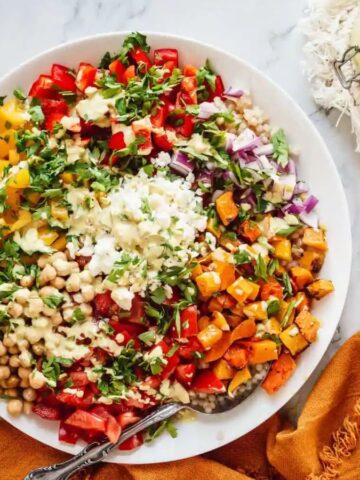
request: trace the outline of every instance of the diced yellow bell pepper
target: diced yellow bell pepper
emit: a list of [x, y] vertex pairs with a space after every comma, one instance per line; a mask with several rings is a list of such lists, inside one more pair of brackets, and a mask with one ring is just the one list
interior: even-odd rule
[[32, 221], [32, 217], [31, 213], [27, 210], [23, 209], [21, 209], [18, 214], [18, 216], [15, 222], [11, 224], [10, 228], [12, 232], [19, 230], [30, 223]]
[[10, 129], [5, 131], [5, 132], [0, 134], [0, 158], [4, 158], [8, 156], [9, 152], [11, 149], [15, 149], [15, 130], [11, 129]]
[[30, 192], [28, 193], [27, 193], [26, 197], [30, 204], [33, 206], [37, 205], [41, 197], [41, 194], [38, 192]]
[[60, 174], [60, 177], [65, 184], [72, 184], [74, 181], [75, 177], [73, 173], [69, 172], [64, 172]]
[[198, 339], [204, 348], [205, 350], [209, 349], [218, 342], [221, 338], [223, 334], [222, 330], [217, 327], [217, 326], [213, 324], [209, 324], [209, 325], [199, 332], [197, 336]]
[[66, 207], [62, 206], [58, 203], [54, 201], [52, 202], [51, 203], [51, 215], [56, 219], [60, 221], [60, 222], [67, 221], [69, 218], [68, 209], [67, 211]]
[[15, 176], [9, 178], [8, 185], [8, 187], [13, 188], [23, 189], [29, 187], [30, 185], [30, 178], [29, 169], [25, 168], [20, 170], [15, 174]]
[[52, 245], [59, 236], [59, 233], [54, 230], [52, 230], [47, 227], [41, 227], [38, 231], [38, 235], [41, 240], [48, 246]]
[[243, 312], [247, 317], [256, 319], [261, 320], [265, 320], [268, 318], [267, 311], [267, 306], [266, 302], [264, 302], [258, 301], [260, 302], [255, 302], [245, 305], [243, 309]]
[[306, 340], [300, 332], [298, 327], [295, 325], [290, 325], [287, 329], [280, 333], [280, 338], [283, 343], [293, 356], [303, 350], [308, 346], [308, 342]]
[[228, 392], [230, 395], [242, 384], [246, 382], [251, 379], [251, 375], [250, 371], [248, 367], [245, 367], [237, 372], [231, 381], [228, 387]]
[[213, 369], [214, 372], [217, 378], [221, 379], [219, 380], [224, 380], [233, 378], [235, 371], [228, 363], [225, 359], [221, 359], [216, 362], [216, 363]]
[[66, 241], [66, 237], [63, 235], [62, 235], [54, 241], [51, 245], [52, 248], [58, 251], [64, 251], [66, 247], [67, 242]]
[[271, 334], [279, 335], [281, 331], [281, 327], [280, 323], [275, 317], [271, 317], [265, 324], [266, 328], [266, 332], [267, 331]]
[[12, 98], [4, 103], [4, 104], [0, 109], [0, 118], [2, 122], [6, 123], [10, 123], [12, 127], [19, 127], [23, 126], [26, 120], [23, 109], [19, 103], [16, 98]]
[[306, 228], [304, 232], [303, 240], [303, 244], [321, 251], [327, 251], [327, 244], [323, 230], [320, 229]]
[[220, 275], [216, 272], [205, 272], [195, 278], [195, 281], [200, 292], [202, 296], [206, 298], [219, 291], [221, 287], [221, 280]]
[[8, 154], [9, 162], [13, 166], [18, 164], [20, 161], [20, 156], [16, 149], [10, 149]]
[[0, 174], [2, 175], [5, 169], [5, 168], [9, 167], [9, 161], [7, 160], [0, 160]]
[[230, 329], [226, 319], [222, 313], [218, 311], [214, 311], [213, 314], [212, 319], [213, 317], [213, 322], [211, 322], [223, 331], [229, 331]]
[[227, 292], [235, 298], [239, 303], [243, 303], [247, 299], [255, 300], [259, 292], [260, 286], [255, 283], [249, 281], [242, 277], [240, 277], [227, 288]]
[[291, 243], [289, 239], [284, 238], [275, 242], [274, 251], [274, 256], [279, 259], [282, 260], [286, 261], [290, 261], [292, 257], [291, 250]]
[[277, 346], [275, 342], [271, 340], [262, 340], [258, 342], [251, 342], [251, 347], [250, 364], [256, 364], [263, 363], [274, 360], [278, 359], [278, 353]]

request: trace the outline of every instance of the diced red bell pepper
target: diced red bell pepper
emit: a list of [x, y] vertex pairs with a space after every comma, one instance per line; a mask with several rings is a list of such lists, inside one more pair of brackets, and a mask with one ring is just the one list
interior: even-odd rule
[[162, 83], [166, 78], [170, 77], [175, 67], [176, 69], [177, 65], [175, 62], [171, 61], [167, 61], [163, 66], [163, 70], [167, 70], [163, 72], [162, 79], [159, 79], [159, 83]]
[[126, 451], [135, 449], [142, 445], [144, 442], [143, 437], [141, 433], [139, 433], [134, 435], [122, 443], [118, 448], [120, 450]]
[[137, 125], [137, 121], [132, 123], [132, 128], [134, 133], [137, 138], [142, 137], [143, 139], [139, 145], [139, 153], [146, 155], [150, 153], [152, 148], [151, 131], [150, 129], [146, 128], [142, 125]]
[[43, 403], [38, 403], [33, 406], [32, 411], [39, 416], [44, 419], [53, 420], [58, 420], [61, 418], [60, 409], [54, 406], [47, 405]]
[[194, 363], [187, 363], [189, 364], [184, 364], [176, 366], [175, 376], [178, 381], [183, 385], [186, 387], [190, 387], [192, 383], [196, 371], [196, 367]]
[[208, 100], [210, 101], [214, 99], [216, 97], [221, 97], [224, 91], [224, 85], [222, 79], [220, 75], [217, 75], [215, 81], [215, 88], [216, 89], [212, 90], [209, 85], [208, 91], [209, 89], [209, 96]]
[[65, 420], [65, 424], [69, 425], [86, 430], [93, 430], [99, 432], [106, 432], [106, 421], [102, 418], [92, 413], [88, 412], [84, 410], [78, 409]]
[[70, 377], [73, 383], [72, 389], [73, 388], [82, 388], [88, 385], [90, 382], [88, 378], [86, 373], [83, 371], [79, 371], [75, 372], [70, 372]]
[[154, 112], [151, 116], [150, 118], [151, 122], [154, 127], [159, 128], [163, 126], [165, 122], [167, 114], [167, 110], [166, 106], [158, 105], [159, 106], [155, 107]]
[[189, 93], [194, 91], [197, 87], [197, 81], [195, 76], [186, 76], [188, 77], [184, 77], [181, 82], [181, 90]]
[[171, 306], [179, 302], [182, 298], [182, 294], [180, 290], [176, 287], [173, 287], [172, 291], [172, 295], [170, 298], [166, 298], [163, 303], [168, 306]]
[[144, 307], [144, 302], [140, 295], [136, 294], [132, 300], [132, 305], [131, 305], [129, 321], [133, 323], [138, 323], [142, 325], [143, 325], [145, 312]]
[[185, 338], [190, 336], [197, 335], [198, 331], [198, 311], [196, 305], [190, 305], [181, 311], [180, 315], [181, 331], [181, 337]]
[[122, 429], [123, 429], [132, 424], [137, 423], [140, 419], [142, 417], [137, 416], [134, 412], [130, 411], [128, 412], [124, 412], [118, 415], [118, 421]]
[[79, 433], [77, 429], [68, 425], [67, 425], [62, 421], [61, 423], [60, 421], [59, 432], [59, 440], [66, 443], [74, 445], [75, 444], [76, 444], [79, 437]]
[[79, 397], [76, 395], [71, 393], [65, 392], [61, 392], [56, 395], [57, 400], [62, 403], [66, 405], [70, 405], [74, 407], [81, 408], [85, 408], [91, 405], [93, 401], [93, 397], [92, 393], [87, 395], [84, 395], [84, 397]]
[[60, 112], [54, 112], [46, 117], [44, 125], [46, 130], [50, 131], [48, 132], [53, 132], [55, 125], [60, 124], [61, 119], [64, 117], [64, 114]]
[[133, 323], [120, 322], [116, 320], [109, 320], [109, 325], [114, 329], [116, 333], [122, 333], [126, 332], [130, 334], [132, 336], [137, 336], [145, 331], [146, 329], [145, 325]]
[[94, 304], [95, 314], [98, 316], [109, 317], [119, 312], [119, 308], [115, 301], [111, 297], [111, 291], [107, 291], [96, 295], [94, 299]]
[[168, 136], [165, 131], [165, 133], [163, 134], [153, 134], [153, 141], [156, 146], [161, 150], [164, 151], [168, 151], [172, 150], [173, 146], [173, 142], [169, 140]]
[[132, 65], [128, 67], [127, 67], [123, 75], [123, 80], [125, 84], [128, 84], [130, 80], [136, 78], [136, 72], [135, 67], [136, 66]]
[[154, 375], [146, 377], [143, 381], [143, 385], [144, 384], [151, 388], [156, 389], [160, 386], [161, 382], [161, 379], [159, 375]]
[[174, 372], [176, 368], [180, 361], [180, 358], [176, 352], [170, 357], [165, 356], [167, 363], [164, 367], [160, 374], [161, 379], [166, 379], [170, 377]]
[[47, 99], [45, 98], [40, 100], [41, 107], [45, 117], [50, 115], [54, 113], [62, 113], [63, 115], [67, 115], [69, 110], [66, 101], [62, 99], [57, 100], [55, 99]]
[[39, 77], [32, 85], [29, 92], [29, 96], [39, 98], [47, 98], [54, 99], [59, 98], [59, 94], [54, 87], [54, 83], [52, 78], [47, 75], [40, 75]]
[[53, 80], [54, 84], [62, 90], [76, 92], [76, 87], [75, 80], [74, 76], [69, 73], [69, 69], [65, 66], [57, 64], [53, 64], [51, 70], [51, 76]]
[[191, 387], [195, 392], [204, 393], [208, 394], [221, 393], [225, 391], [225, 387], [222, 381], [218, 379], [211, 369], [208, 369], [199, 371], [195, 377]]
[[111, 415], [109, 415], [107, 420], [105, 433], [108, 438], [112, 443], [116, 443], [119, 438], [121, 434], [122, 429], [120, 425], [115, 418]]
[[198, 340], [197, 337], [189, 337], [188, 339], [188, 343], [184, 344], [181, 345], [177, 351], [180, 357], [185, 359], [188, 360], [193, 360], [196, 352], [203, 352], [204, 350], [202, 346]]
[[150, 59], [146, 53], [141, 49], [139, 48], [133, 49], [135, 50], [130, 51], [130, 55], [132, 58], [140, 67], [145, 69], [145, 71], [147, 70], [151, 67], [151, 63]]
[[195, 121], [194, 117], [190, 115], [184, 115], [182, 125], [175, 127], [176, 132], [186, 138], [190, 138], [192, 134], [194, 129]]
[[123, 81], [123, 76], [125, 72], [126, 68], [126, 67], [119, 59], [115, 59], [109, 66], [109, 70], [112, 74], [116, 76], [117, 82], [122, 83]]
[[85, 91], [87, 87], [92, 86], [93, 86], [95, 81], [97, 70], [93, 65], [86, 63], [80, 63], [76, 77], [76, 85], [79, 90], [83, 92]]
[[110, 138], [108, 143], [109, 149], [114, 150], [120, 150], [126, 147], [125, 141], [124, 139], [124, 135], [122, 131], [118, 131], [120, 132], [113, 134]]
[[[193, 90], [189, 92], [185, 91], [182, 91], [178, 92], [176, 99], [176, 107], [179, 108], [184, 108], [184, 105], [196, 105], [197, 103], [197, 95], [196, 90]], [[185, 77], [188, 78], [192, 78], [190, 77]]]
[[178, 51], [177, 49], [167, 48], [163, 48], [161, 49], [156, 49], [154, 52], [154, 64], [158, 66], [162, 66], [163, 65], [167, 62], [169, 61], [174, 62], [176, 67], [178, 66]]
[[184, 66], [183, 72], [184, 76], [196, 76], [197, 72], [198, 72], [198, 68], [190, 64], [188, 64]]

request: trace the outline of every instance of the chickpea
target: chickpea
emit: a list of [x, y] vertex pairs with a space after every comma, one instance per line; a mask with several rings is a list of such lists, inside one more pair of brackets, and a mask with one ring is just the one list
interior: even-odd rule
[[[32, 354], [27, 350], [24, 351], [19, 354], [19, 358], [21, 366], [22, 367], [25, 369], [30, 367], [32, 363]], [[33, 349], [34, 349], [36, 345], [33, 345]]]
[[21, 380], [27, 380], [29, 377], [31, 373], [31, 369], [30, 368], [26, 368], [21, 366], [21, 367], [18, 368], [18, 375]]
[[48, 318], [44, 316], [40, 316], [40, 317], [33, 319], [32, 323], [35, 328], [39, 328], [42, 329], [48, 327], [49, 323], [49, 319]]
[[56, 312], [57, 310], [55, 308], [51, 308], [46, 305], [45, 305], [43, 309], [43, 314], [48, 317], [52, 317]]
[[22, 379], [20, 382], [19, 387], [21, 387], [23, 389], [28, 388], [30, 386], [29, 379]]
[[53, 267], [54, 267], [56, 271], [58, 276], [63, 277], [69, 276], [71, 273], [71, 263], [61, 258], [57, 259], [53, 262]]
[[67, 259], [66, 254], [63, 252], [59, 251], [51, 255], [50, 260], [50, 261], [52, 264], [59, 259], [66, 261]]
[[81, 312], [82, 311], [86, 317], [88, 317], [92, 315], [92, 313], [93, 309], [91, 305], [86, 303], [84, 303], [80, 305]]
[[25, 313], [28, 317], [32, 318], [36, 318], [42, 311], [44, 304], [41, 298], [31, 298], [29, 301], [28, 307], [25, 309]]
[[18, 397], [18, 392], [16, 388], [6, 388], [4, 394], [9, 397], [16, 398]]
[[11, 389], [14, 388], [18, 387], [20, 383], [20, 379], [15, 375], [11, 375], [6, 381], [7, 387]]
[[30, 298], [31, 294], [30, 290], [26, 288], [25, 288], [17, 290], [14, 294], [14, 297], [17, 302], [22, 305], [26, 305], [28, 302]]
[[48, 255], [42, 255], [38, 258], [37, 262], [37, 266], [38, 264], [39, 268], [44, 269], [47, 264], [49, 264], [50, 260], [50, 256]]
[[21, 363], [18, 355], [12, 355], [10, 358], [9, 362], [9, 366], [13, 368], [19, 368], [19, 367]]
[[71, 261], [73, 262], [70, 262], [71, 273], [78, 273], [80, 272], [80, 268], [78, 263], [75, 261]]
[[0, 366], [0, 380], [6, 380], [10, 377], [11, 373], [10, 368], [7, 366]]
[[9, 302], [7, 310], [8, 314], [14, 318], [20, 318], [23, 313], [23, 308], [21, 304], [14, 302]]
[[56, 326], [60, 325], [63, 321], [63, 319], [61, 313], [57, 311], [50, 319], [51, 324], [56, 327]]
[[[7, 355], [3, 355], [5, 356], [0, 357], [0, 365], [7, 365], [9, 361], [9, 356]], [[1, 378], [1, 374], [0, 376]]]
[[25, 288], [31, 288], [33, 285], [35, 280], [34, 276], [30, 275], [24, 275], [20, 280], [20, 285]]
[[55, 268], [49, 264], [47, 264], [41, 272], [39, 277], [39, 281], [40, 285], [44, 285], [55, 279], [57, 275], [57, 272]]
[[75, 303], [80, 304], [84, 302], [84, 299], [82, 294], [81, 293], [77, 293], [73, 295], [73, 299]]
[[23, 413], [27, 415], [28, 415], [32, 413], [33, 403], [29, 402], [25, 402], [27, 401], [23, 402]]
[[87, 270], [82, 270], [84, 271], [81, 271], [79, 275], [80, 275], [80, 279], [82, 283], [92, 283], [93, 279], [93, 277], [91, 273]]
[[0, 341], [0, 357], [6, 354], [7, 352], [7, 350], [3, 343], [3, 342]]
[[65, 322], [69, 322], [73, 319], [72, 318], [74, 312], [74, 308], [70, 307], [66, 307], [68, 308], [63, 309], [62, 315]]
[[40, 372], [38, 371], [36, 371], [32, 373], [29, 378], [30, 385], [34, 390], [42, 388], [45, 384], [45, 379], [44, 375]]
[[8, 413], [12, 416], [18, 416], [22, 413], [24, 404], [22, 400], [20, 399], [11, 399], [7, 404], [7, 409]]
[[59, 296], [59, 290], [52, 286], [43, 286], [39, 291], [39, 295], [40, 297]]
[[45, 352], [45, 348], [43, 344], [38, 342], [37, 341], [34, 345], [33, 343], [32, 349], [34, 353], [36, 356], [40, 356], [44, 354]]
[[30, 388], [26, 388], [23, 392], [23, 397], [25, 401], [29, 402], [33, 402], [36, 398], [36, 396], [37, 396], [35, 391], [33, 388], [29, 387]]
[[75, 293], [79, 291], [80, 289], [80, 278], [78, 274], [76, 273], [72, 273], [66, 282], [66, 290], [70, 293]]
[[15, 344], [14, 346], [8, 348], [8, 352], [13, 355], [17, 354], [19, 353], [19, 349], [18, 348]]
[[16, 342], [13, 339], [13, 338], [8, 335], [5, 335], [3, 341], [4, 346], [9, 348], [14, 346]]
[[33, 345], [37, 343], [41, 340], [41, 333], [35, 328], [29, 328], [26, 333], [27, 339], [30, 343], [31, 344]]
[[20, 352], [24, 352], [24, 351], [28, 350], [29, 346], [29, 342], [25, 339], [20, 339], [22, 340], [18, 340], [18, 350], [19, 348]]
[[81, 291], [84, 301], [86, 302], [90, 302], [94, 299], [95, 295], [95, 291], [93, 286], [86, 284], [88, 285], [84, 285], [81, 287]]
[[65, 288], [65, 279], [59, 276], [57, 276], [51, 283], [51, 285], [59, 290], [63, 290], [61, 289]]

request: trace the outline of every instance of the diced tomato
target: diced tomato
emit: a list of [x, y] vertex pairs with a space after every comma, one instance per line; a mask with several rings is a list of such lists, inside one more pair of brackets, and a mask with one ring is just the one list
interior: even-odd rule
[[134, 412], [130, 411], [128, 412], [124, 412], [118, 415], [118, 421], [122, 429], [123, 429], [130, 425], [138, 422], [141, 418], [142, 417], [136, 416]]
[[188, 64], [184, 66], [183, 72], [184, 76], [196, 76], [197, 72], [198, 72], [198, 68], [192, 65]]
[[41, 107], [43, 112], [46, 117], [54, 113], [62, 113], [63, 115], [67, 115], [68, 113], [68, 106], [65, 100], [61, 99], [49, 99], [45, 98], [40, 100]]
[[[179, 108], [184, 108], [184, 105], [196, 105], [197, 103], [197, 95], [196, 90], [193, 90], [188, 92], [186, 91], [182, 91], [178, 92], [176, 99], [176, 107]], [[190, 77], [185, 77], [188, 78], [192, 78]]]
[[151, 122], [154, 127], [158, 128], [163, 126], [165, 122], [167, 114], [167, 110], [166, 106], [157, 105], [159, 106], [155, 107], [154, 112], [151, 116], [150, 118]]
[[197, 81], [195, 76], [186, 76], [188, 77], [184, 77], [181, 82], [181, 89], [184, 91], [189, 93], [195, 90], [196, 90], [197, 85]]
[[86, 373], [83, 371], [79, 371], [75, 372], [70, 372], [70, 376], [73, 383], [72, 389], [73, 388], [81, 388], [87, 386], [90, 382], [88, 378]]
[[170, 298], [166, 298], [163, 303], [166, 305], [171, 306], [177, 303], [181, 300], [182, 296], [180, 290], [175, 287], [172, 291], [172, 295]]
[[79, 433], [77, 429], [68, 425], [67, 425], [62, 421], [61, 423], [60, 421], [59, 434], [59, 440], [66, 443], [74, 445], [75, 444], [76, 444], [79, 437]]
[[267, 300], [272, 296], [274, 296], [280, 299], [282, 299], [283, 295], [283, 287], [276, 280], [272, 280], [262, 285], [260, 295], [262, 300], [266, 301]]
[[225, 387], [221, 380], [218, 379], [211, 369], [208, 369], [199, 371], [194, 380], [191, 387], [195, 392], [204, 393], [208, 394], [221, 393], [225, 391]]
[[120, 150], [126, 147], [125, 141], [124, 140], [124, 136], [123, 132], [119, 131], [118, 133], [113, 134], [110, 138], [108, 143], [109, 149], [114, 150]]
[[169, 140], [168, 136], [165, 131], [165, 133], [163, 134], [153, 134], [153, 139], [154, 143], [160, 150], [164, 151], [168, 151], [172, 150], [173, 146], [173, 142]]
[[176, 378], [180, 383], [186, 387], [190, 387], [194, 377], [196, 369], [196, 367], [194, 363], [188, 363], [190, 364], [185, 364], [179, 365], [176, 367], [175, 376]]
[[57, 64], [53, 64], [51, 71], [51, 76], [53, 80], [54, 84], [62, 90], [76, 92], [76, 87], [75, 80], [74, 76], [69, 73], [69, 69], [65, 66]]
[[85, 397], [79, 397], [76, 395], [71, 393], [65, 392], [61, 392], [56, 395], [57, 400], [62, 403], [66, 405], [70, 405], [74, 407], [81, 408], [85, 408], [91, 405], [93, 401], [93, 396], [92, 394], [84, 396]]
[[188, 339], [188, 343], [184, 344], [182, 344], [179, 348], [177, 352], [181, 358], [183, 358], [187, 360], [193, 360], [196, 353], [197, 352], [201, 353], [204, 350], [202, 346], [198, 340], [197, 337], [189, 337]]
[[46, 130], [50, 131], [48, 132], [53, 132], [55, 125], [60, 124], [61, 119], [64, 117], [64, 114], [59, 112], [57, 113], [55, 112], [46, 117], [44, 125]]
[[161, 382], [161, 379], [159, 375], [153, 375], [146, 377], [143, 381], [143, 383], [151, 388], [156, 389], [160, 386]]
[[42, 403], [38, 403], [33, 406], [33, 407], [32, 411], [39, 416], [44, 419], [53, 420], [58, 420], [62, 417], [61, 416], [59, 408]]
[[112, 443], [116, 443], [120, 436], [122, 430], [120, 425], [115, 418], [111, 415], [109, 415], [107, 421], [105, 433], [108, 438]]
[[215, 81], [215, 88], [213, 91], [209, 86], [209, 90], [210, 94], [208, 101], [212, 100], [216, 97], [221, 97], [224, 91], [224, 87], [223, 82], [221, 76], [217, 75]]
[[144, 302], [140, 296], [141, 295], [135, 294], [134, 298], [132, 299], [132, 303], [130, 313], [129, 321], [133, 323], [139, 323], [143, 325], [145, 312], [144, 307]]
[[116, 320], [111, 320], [110, 319], [109, 324], [115, 331], [115, 332], [120, 333], [128, 332], [131, 336], [137, 336], [145, 331], [146, 329], [145, 325], [141, 324], [132, 323], [120, 322]]
[[39, 77], [32, 85], [29, 92], [29, 96], [39, 98], [49, 98], [54, 99], [59, 98], [59, 94], [54, 87], [54, 83], [52, 78], [47, 75], [40, 75]]
[[133, 49], [135, 50], [130, 51], [130, 55], [132, 58], [140, 67], [145, 69], [145, 71], [147, 70], [151, 67], [151, 63], [150, 59], [146, 53], [141, 49], [139, 48]]
[[115, 59], [109, 66], [109, 70], [112, 74], [116, 76], [116, 78], [119, 83], [123, 82], [123, 76], [125, 72], [126, 68], [124, 64], [118, 59]]
[[170, 377], [174, 372], [176, 368], [180, 361], [180, 358], [176, 352], [170, 357], [165, 357], [167, 361], [167, 363], [164, 367], [160, 375], [161, 379], [166, 379]]
[[181, 337], [189, 337], [198, 334], [198, 322], [197, 324], [198, 316], [198, 311], [196, 305], [190, 305], [181, 311], [180, 315], [181, 329]]
[[97, 70], [93, 65], [86, 63], [80, 63], [76, 77], [76, 85], [79, 90], [83, 92], [85, 91], [87, 87], [92, 86], [93, 86], [95, 81]]
[[102, 418], [92, 413], [88, 412], [84, 410], [78, 409], [65, 420], [65, 423], [68, 425], [87, 430], [93, 430], [99, 432], [106, 432], [106, 421]]
[[92, 257], [91, 256], [87, 256], [79, 255], [75, 257], [75, 260], [78, 264], [80, 268], [80, 269], [84, 269], [85, 267], [90, 261]]
[[122, 443], [118, 448], [120, 450], [125, 450], [123, 451], [132, 450], [142, 445], [144, 441], [141, 433], [139, 433], [134, 435]]
[[176, 63], [172, 61], [168, 61], [163, 65], [163, 69], [167, 71], [165, 71], [163, 72], [162, 79], [159, 79], [159, 83], [162, 83], [166, 78], [170, 77], [174, 69], [175, 68], [177, 67]]
[[96, 295], [94, 299], [94, 304], [95, 314], [98, 316], [109, 317], [119, 312], [119, 308], [115, 301], [111, 297], [111, 291], [107, 291]]
[[111, 128], [104, 128], [89, 122], [84, 121], [86, 120], [80, 119], [81, 130], [81, 134], [82, 138], [85, 137], [89, 138], [90, 137], [94, 137], [97, 139], [108, 139], [111, 134]]
[[189, 115], [184, 115], [182, 125], [175, 127], [176, 132], [186, 138], [188, 138], [192, 135], [195, 123], [195, 120], [193, 116]]
[[136, 121], [132, 123], [132, 128], [134, 133], [139, 140], [140, 136], [142, 139], [140, 143], [139, 144], [139, 152], [145, 155], [149, 154], [151, 151], [152, 147], [151, 134], [151, 130], [142, 125], [139, 125]]
[[135, 67], [136, 66], [132, 65], [128, 67], [127, 67], [123, 75], [123, 80], [125, 84], [128, 84], [130, 80], [136, 78], [136, 74]]
[[178, 50], [176, 49], [168, 48], [165, 48], [161, 49], [156, 49], [154, 52], [154, 64], [158, 66], [163, 66], [166, 62], [170, 61], [174, 63], [177, 68], [178, 64]]

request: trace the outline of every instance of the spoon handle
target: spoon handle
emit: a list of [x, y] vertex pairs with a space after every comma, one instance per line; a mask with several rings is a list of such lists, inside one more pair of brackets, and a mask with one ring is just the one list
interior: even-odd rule
[[116, 443], [112, 443], [108, 441], [96, 441], [88, 445], [75, 456], [69, 460], [61, 463], [36, 469], [30, 472], [23, 480], [68, 480], [75, 472], [104, 460], [106, 456], [118, 446], [133, 435], [147, 428], [152, 425], [162, 421], [172, 416], [181, 410], [184, 406], [180, 404], [170, 403], [161, 406], [147, 416], [131, 427], [127, 428]]

